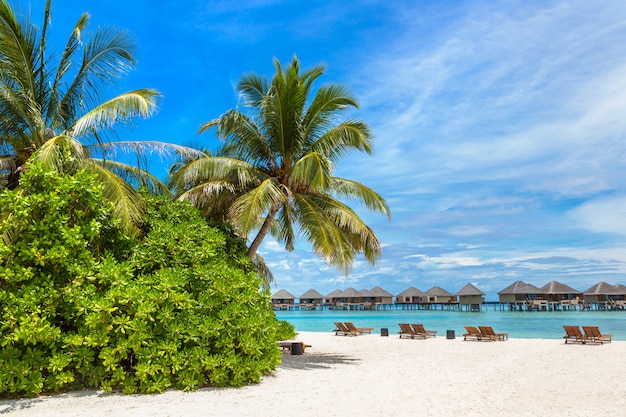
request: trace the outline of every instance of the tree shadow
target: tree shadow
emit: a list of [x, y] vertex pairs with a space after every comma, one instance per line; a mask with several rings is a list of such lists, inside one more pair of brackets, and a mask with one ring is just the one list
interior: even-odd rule
[[302, 355], [294, 355], [284, 354], [279, 368], [286, 369], [298, 369], [298, 370], [331, 368], [333, 366], [338, 364], [345, 365], [358, 364], [361, 360], [345, 355], [313, 353], [306, 353]]
[[0, 415], [7, 414], [21, 410], [26, 410], [45, 400], [46, 398], [67, 396], [68, 397], [97, 396], [111, 396], [113, 394], [92, 390], [78, 390], [80, 391], [75, 391], [60, 393], [51, 393], [35, 398], [24, 398], [0, 400]]

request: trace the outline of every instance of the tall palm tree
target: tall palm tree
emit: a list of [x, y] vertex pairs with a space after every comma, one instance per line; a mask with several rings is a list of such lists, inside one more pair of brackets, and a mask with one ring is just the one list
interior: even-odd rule
[[141, 89], [125, 93], [108, 100], [103, 100], [105, 90], [126, 74], [135, 64], [134, 43], [127, 32], [108, 28], [98, 28], [88, 40], [82, 39], [90, 17], [87, 13], [81, 15], [71, 33], [65, 47], [59, 56], [51, 55], [47, 44], [50, 16], [51, 0], [45, 3], [43, 23], [40, 28], [27, 19], [19, 19], [7, 0], [0, 0], [0, 171], [4, 173], [7, 188], [18, 187], [20, 174], [29, 160], [40, 160], [54, 168], [67, 171], [87, 169], [95, 173], [103, 183], [103, 195], [116, 204], [116, 213], [129, 228], [141, 217], [141, 199], [132, 185], [146, 185], [159, 192], [169, 192], [166, 186], [146, 172], [133, 165], [108, 159], [109, 149], [119, 143], [110, 140], [115, 125], [132, 123], [138, 117], [149, 117], [157, 108], [160, 93], [151, 89]]
[[200, 133], [215, 127], [219, 138], [224, 140], [223, 148], [215, 154], [193, 159], [174, 167], [171, 173], [170, 184], [180, 200], [188, 200], [204, 210], [208, 215], [228, 218], [242, 236], [247, 237], [251, 232], [257, 231], [247, 251], [252, 260], [268, 232], [292, 251], [297, 234], [301, 235], [310, 242], [315, 252], [345, 272], [349, 272], [356, 254], [361, 252], [372, 264], [381, 255], [381, 246], [375, 234], [341, 198], [356, 199], [369, 209], [389, 216], [389, 208], [381, 196], [361, 183], [332, 175], [334, 167], [347, 153], [354, 150], [372, 153], [370, 130], [364, 122], [350, 119], [338, 121], [338, 115], [347, 108], [357, 108], [357, 102], [339, 85], [321, 86], [312, 97], [313, 82], [324, 73], [324, 66], [316, 66], [301, 73], [299, 61], [295, 57], [284, 69], [278, 60], [274, 60], [276, 73], [271, 80], [254, 74], [243, 77], [237, 86], [251, 114], [232, 110], [200, 127]]

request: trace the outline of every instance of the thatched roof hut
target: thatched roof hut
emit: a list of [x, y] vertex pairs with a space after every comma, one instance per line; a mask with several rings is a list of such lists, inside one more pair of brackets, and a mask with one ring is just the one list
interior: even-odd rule
[[342, 292], [340, 289], [337, 289], [326, 295], [325, 300], [326, 298], [326, 303], [333, 305], [337, 302], [340, 297]]
[[309, 304], [319, 305], [323, 304], [324, 296], [320, 293], [314, 289], [310, 289], [299, 297], [301, 305], [311, 305]]
[[479, 305], [484, 303], [484, 298], [485, 294], [471, 283], [467, 283], [466, 285], [459, 290], [456, 294], [459, 300], [459, 304], [466, 305]]
[[378, 286], [377, 286], [363, 294], [371, 302], [379, 304], [393, 304], [394, 297], [391, 293]]
[[338, 297], [337, 297], [340, 301], [344, 302], [353, 303], [359, 303], [362, 301], [363, 295], [361, 292], [351, 287], [345, 290], [341, 291]]
[[289, 307], [295, 304], [295, 298], [292, 294], [285, 290], [281, 289], [272, 295], [272, 303], [274, 308], [281, 309], [289, 309]]
[[427, 296], [425, 293], [414, 287], [410, 287], [405, 290], [396, 296], [396, 303], [401, 304], [417, 304], [426, 302]]
[[428, 302], [433, 303], [443, 303], [456, 302], [456, 298], [453, 294], [446, 290], [438, 286], [434, 286], [425, 292], [428, 297]]
[[576, 299], [576, 298], [581, 296], [583, 294], [581, 292], [565, 284], [561, 283], [557, 281], [551, 281], [551, 282], [543, 286], [539, 289], [546, 300], [557, 302]]
[[284, 289], [282, 289], [275, 292], [272, 296], [272, 300], [276, 300], [283, 301], [291, 300], [291, 301], [295, 300], [295, 296], [294, 296], [290, 293]]
[[498, 291], [499, 299], [500, 303], [515, 303], [524, 302], [528, 298], [533, 298], [542, 293], [537, 287], [531, 284], [526, 283], [522, 281], [517, 281], [515, 282], [499, 292]]
[[621, 292], [614, 286], [605, 282], [599, 282], [583, 292], [583, 298], [585, 303], [603, 303], [616, 296], [621, 295]]

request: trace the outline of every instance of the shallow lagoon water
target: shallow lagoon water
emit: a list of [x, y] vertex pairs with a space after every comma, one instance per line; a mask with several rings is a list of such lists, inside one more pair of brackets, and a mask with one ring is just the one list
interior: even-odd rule
[[335, 328], [333, 321], [351, 321], [358, 327], [373, 327], [376, 334], [380, 334], [380, 328], [387, 328], [391, 337], [399, 331], [398, 323], [423, 323], [427, 329], [437, 330], [439, 335], [446, 337], [446, 330], [454, 330], [457, 337], [465, 333], [464, 326], [475, 326], [484, 325], [493, 327], [496, 332], [508, 332], [511, 338], [528, 338], [561, 339], [564, 334], [563, 325], [587, 325], [598, 326], [602, 332], [612, 334], [616, 340], [626, 340], [626, 311], [541, 311], [523, 312], [491, 310], [476, 312], [429, 310], [346, 311], [325, 310], [321, 311], [276, 311], [276, 316], [295, 325], [297, 331], [330, 332]]

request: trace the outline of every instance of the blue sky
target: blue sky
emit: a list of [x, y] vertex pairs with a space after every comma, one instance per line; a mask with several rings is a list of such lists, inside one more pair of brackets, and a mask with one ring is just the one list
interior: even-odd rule
[[[159, 113], [129, 132], [126, 138], [213, 146], [214, 137], [195, 135], [199, 125], [240, 104], [234, 87], [243, 73], [273, 74], [272, 57], [286, 64], [295, 53], [305, 68], [324, 62], [328, 69], [321, 82], [345, 84], [362, 105], [354, 115], [372, 126], [376, 142], [374, 156], [350, 155], [335, 173], [364, 183], [382, 194], [391, 207], [392, 220], [359, 209], [359, 213], [376, 232], [385, 250], [375, 267], [359, 259], [347, 277], [317, 258], [303, 241], [291, 254], [269, 239], [260, 250], [276, 276], [275, 290], [283, 287], [297, 296], [312, 287], [325, 294], [337, 288], [371, 288], [379, 285], [395, 294], [413, 285], [424, 291], [437, 284], [454, 293], [470, 281], [494, 300], [497, 292], [518, 279], [540, 286], [556, 279], [583, 291], [599, 281], [626, 283], [626, 15], [626, 2], [608, 0], [582, 1], [522, 0], [412, 1], [327, 1], [59, 0], [53, 1], [52, 34], [63, 41], [82, 11], [92, 14], [91, 26], [110, 25], [129, 30], [139, 42], [138, 66], [114, 94], [136, 88], [153, 87], [165, 94]], [[43, 0], [31, 4], [34, 20], [40, 22]]]

